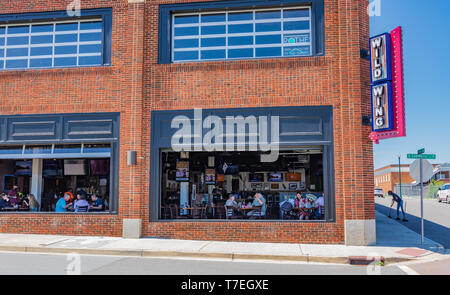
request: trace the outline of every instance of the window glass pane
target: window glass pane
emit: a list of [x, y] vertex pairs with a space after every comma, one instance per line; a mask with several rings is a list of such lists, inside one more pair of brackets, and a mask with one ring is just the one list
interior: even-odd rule
[[62, 43], [73, 42], [77, 42], [78, 37], [77, 34], [66, 34], [62, 35], [55, 35], [55, 43]]
[[281, 29], [281, 24], [280, 22], [277, 22], [273, 23], [256, 23], [255, 26], [255, 31], [258, 32], [276, 31], [280, 31]]
[[67, 145], [55, 145], [54, 149], [54, 153], [59, 153], [57, 154], [64, 153], [81, 153], [81, 144], [69, 144]]
[[309, 28], [309, 21], [293, 21], [291, 22], [284, 22], [283, 24], [283, 28], [285, 31], [292, 30], [308, 30]]
[[238, 24], [234, 25], [228, 25], [228, 33], [232, 34], [235, 33], [249, 33], [253, 32], [253, 24]]
[[281, 43], [281, 35], [265, 35], [261, 36], [255, 36], [255, 44], [277, 44]]
[[256, 11], [255, 14], [255, 20], [270, 19], [282, 18], [281, 17], [281, 11]]
[[31, 44], [49, 44], [53, 43], [53, 35], [45, 35], [43, 36], [32, 36], [31, 39]]
[[253, 48], [247, 48], [243, 49], [229, 49], [228, 52], [228, 57], [231, 58], [249, 58], [253, 57]]
[[111, 152], [111, 148], [109, 144], [85, 144], [83, 149], [83, 153], [100, 153]]
[[5, 44], [5, 38], [0, 38], [0, 46], [4, 46]]
[[78, 23], [63, 23], [61, 24], [56, 24], [56, 32], [63, 31], [77, 31], [78, 29]]
[[102, 29], [103, 25], [102, 22], [81, 22], [80, 25], [80, 30], [97, 30]]
[[0, 69], [3, 69], [4, 67], [4, 60], [1, 60], [0, 58]]
[[3, 34], [5, 34], [6, 28], [4, 27], [0, 27], [0, 35]]
[[201, 33], [202, 35], [213, 34], [225, 34], [226, 32], [226, 27], [225, 25], [222, 25], [218, 26], [202, 26], [201, 29]]
[[32, 25], [31, 31], [32, 33], [45, 32], [53, 32], [53, 24], [46, 24], [44, 25]]
[[51, 47], [33, 47], [35, 48], [31, 48], [30, 55], [30, 56], [47, 55], [52, 55], [53, 48]]
[[102, 45], [100, 44], [96, 44], [98, 45], [80, 45], [79, 48], [79, 52], [80, 54], [85, 53], [101, 53], [102, 51]]
[[12, 49], [7, 49], [6, 56], [9, 57], [15, 57], [24, 56], [28, 56], [28, 48], [10, 48]]
[[299, 9], [297, 10], [284, 10], [283, 15], [284, 18], [294, 18], [305, 17], [309, 17], [309, 10], [307, 9]]
[[202, 51], [201, 52], [201, 59], [222, 59], [226, 57], [226, 55], [225, 50], [204, 50]]
[[177, 52], [174, 52], [174, 60], [197, 60], [198, 58], [198, 51], [181, 51]]
[[281, 48], [279, 47], [269, 47], [267, 48], [257, 48], [255, 49], [255, 53], [256, 57], [258, 57], [281, 56]]
[[183, 27], [181, 28], [175, 28], [174, 33], [175, 36], [183, 36], [198, 35], [199, 31], [199, 28], [197, 27]]
[[0, 58], [3, 58], [4, 56], [4, 49], [0, 49]]
[[42, 59], [31, 59], [30, 62], [30, 67], [51, 67], [52, 65], [52, 59], [50, 58], [46, 58]]
[[284, 56], [302, 56], [309, 55], [311, 54], [310, 50], [310, 46], [292, 46], [294, 47], [288, 46], [290, 47], [284, 47]]
[[80, 34], [80, 42], [95, 41], [101, 41], [102, 39], [102, 33], [83, 33], [85, 34]]
[[174, 20], [174, 23], [177, 24], [184, 24], [197, 23], [199, 22], [199, 18], [196, 14], [195, 16], [176, 16]]
[[54, 66], [76, 66], [77, 60], [77, 58], [75, 57], [72, 57], [68, 58], [55, 58], [54, 62]]
[[55, 49], [55, 55], [68, 54], [76, 54], [77, 52], [77, 46], [56, 46]]
[[29, 41], [29, 40], [28, 36], [24, 37], [8, 37], [7, 40], [7, 45], [28, 45]]
[[102, 62], [102, 56], [83, 56], [79, 57], [79, 65], [100, 65]]
[[309, 33], [305, 33], [305, 34], [284, 35], [283, 42], [284, 43], [290, 44], [305, 43], [309, 43], [310, 41], [310, 35]]
[[19, 146], [0, 146], [0, 154], [22, 154], [23, 146], [21, 145]]
[[211, 22], [224, 22], [226, 19], [226, 15], [224, 14], [208, 14], [206, 15], [202, 15], [201, 17], [201, 21], [202, 23]]
[[6, 63], [6, 68], [26, 68], [28, 63], [27, 60], [7, 60]]
[[35, 145], [37, 146], [30, 145], [26, 145], [24, 154], [50, 154], [51, 152], [51, 146], [49, 145]]
[[240, 21], [249, 20], [253, 20], [253, 13], [251, 12], [241, 12], [239, 13], [229, 13], [228, 16], [228, 21]]
[[229, 37], [228, 40], [228, 45], [230, 46], [247, 45], [253, 45], [253, 36], [245, 36], [241, 37]]
[[29, 33], [29, 26], [17, 26], [11, 27], [12, 26], [8, 27], [8, 34], [20, 34]]
[[178, 40], [175, 40], [174, 43], [174, 48], [194, 48], [198, 47], [199, 41], [198, 39], [182, 39]]
[[220, 46], [225, 46], [226, 44], [226, 38], [209, 38], [205, 39], [201, 39], [201, 46], [203, 47]]

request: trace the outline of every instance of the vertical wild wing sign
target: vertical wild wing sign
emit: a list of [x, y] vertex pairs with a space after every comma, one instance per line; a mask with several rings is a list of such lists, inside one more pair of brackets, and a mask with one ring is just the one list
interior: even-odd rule
[[372, 84], [371, 88], [372, 114], [372, 132], [369, 137], [374, 143], [378, 144], [379, 140], [397, 137], [402, 137], [406, 136], [405, 120], [405, 108], [403, 58], [403, 50], [402, 29], [399, 27], [390, 32], [370, 38], [371, 79]]

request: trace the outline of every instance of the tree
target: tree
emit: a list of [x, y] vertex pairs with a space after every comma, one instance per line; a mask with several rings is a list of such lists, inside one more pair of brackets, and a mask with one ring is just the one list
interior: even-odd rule
[[432, 179], [428, 187], [428, 196], [431, 197], [435, 197], [440, 187], [442, 187], [445, 183], [441, 181], [437, 181], [433, 179]]

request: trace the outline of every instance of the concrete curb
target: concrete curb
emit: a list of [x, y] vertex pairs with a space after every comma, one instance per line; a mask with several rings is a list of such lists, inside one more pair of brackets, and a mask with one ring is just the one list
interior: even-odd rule
[[[49, 254], [67, 254], [74, 253], [88, 255], [107, 255], [118, 256], [141, 257], [171, 257], [194, 258], [214, 258], [236, 260], [258, 260], [281, 261], [304, 262], [308, 263], [312, 262], [321, 263], [346, 264], [350, 264], [350, 257], [334, 257], [316, 256], [304, 255], [300, 256], [292, 255], [267, 255], [231, 253], [216, 253], [208, 252], [204, 253], [198, 252], [176, 251], [140, 250], [102, 249], [70, 248], [50, 248], [31, 246], [32, 247], [22, 246], [0, 246], [0, 251], [13, 252], [38, 253]], [[417, 258], [388, 257], [384, 259], [385, 265], [390, 264], [417, 260]]]

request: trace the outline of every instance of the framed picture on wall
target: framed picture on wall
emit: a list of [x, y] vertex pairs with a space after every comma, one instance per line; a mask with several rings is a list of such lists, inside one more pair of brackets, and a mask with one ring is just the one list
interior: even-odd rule
[[297, 188], [297, 183], [289, 183], [289, 190], [296, 190]]

